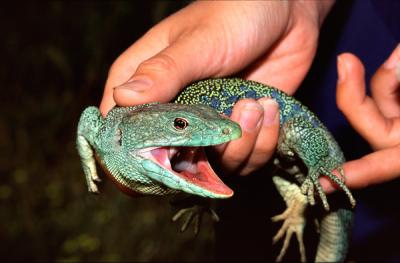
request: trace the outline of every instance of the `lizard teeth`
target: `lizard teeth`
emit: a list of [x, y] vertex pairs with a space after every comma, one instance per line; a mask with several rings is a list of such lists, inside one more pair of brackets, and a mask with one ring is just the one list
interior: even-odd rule
[[194, 159], [197, 152], [197, 148], [186, 148], [180, 151], [178, 147], [161, 147], [159, 148], [154, 148], [149, 151], [154, 159], [165, 168], [172, 170], [176, 172], [188, 172], [194, 174], [198, 173], [197, 164]]
[[215, 173], [210, 166], [204, 151], [202, 147], [170, 147], [151, 147], [140, 150], [131, 154], [137, 154], [146, 159], [153, 161], [188, 184], [203, 189], [203, 193], [206, 191], [212, 194], [213, 197], [223, 198], [227, 198], [233, 195], [233, 191], [221, 181], [221, 180]]
[[182, 154], [183, 153], [179, 152], [176, 154], [174, 159], [171, 159], [173, 171], [180, 172], [185, 171], [193, 174], [197, 174], [198, 171], [197, 166], [197, 162], [194, 162], [194, 158], [197, 153], [197, 149], [195, 148], [191, 148], [188, 150], [184, 150], [186, 151]]
[[168, 152], [168, 157], [171, 161], [177, 153], [178, 155], [179, 153], [179, 152], [177, 147], [169, 147]]

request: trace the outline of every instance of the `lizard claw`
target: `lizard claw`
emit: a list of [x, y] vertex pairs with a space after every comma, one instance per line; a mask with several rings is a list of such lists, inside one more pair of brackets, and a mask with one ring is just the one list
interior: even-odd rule
[[315, 206], [314, 190], [314, 186], [310, 178], [306, 178], [304, 182], [303, 183], [300, 188], [302, 193], [302, 194], [307, 196], [308, 203], [313, 206], [314, 204]]
[[345, 177], [344, 172], [342, 167], [337, 168], [341, 177], [340, 179], [328, 170], [322, 167], [314, 171], [310, 171], [309, 176], [305, 180], [301, 186], [301, 192], [305, 195], [307, 195], [308, 202], [312, 205], [316, 204], [315, 203], [314, 194], [314, 186], [317, 190], [318, 194], [321, 199], [323, 206], [326, 211], [329, 211], [330, 209], [325, 192], [324, 192], [320, 183], [319, 180], [320, 173], [326, 176], [337, 184], [347, 195], [351, 205], [354, 209], [356, 202], [352, 194], [348, 188], [345, 184]]
[[201, 218], [204, 212], [206, 211], [210, 213], [213, 220], [213, 221], [217, 222], [219, 221], [219, 217], [218, 216], [214, 210], [210, 208], [206, 208], [199, 205], [194, 205], [193, 207], [185, 208], [184, 208], [180, 210], [172, 217], [172, 221], [175, 222], [181, 218], [186, 214], [188, 215], [183, 219], [183, 223], [180, 229], [181, 233], [182, 232], [186, 231], [189, 225], [193, 222], [194, 232], [196, 234], [200, 233], [199, 232], [201, 222]]
[[[278, 256], [276, 259], [277, 262], [281, 262], [283, 258], [283, 257], [286, 253], [291, 238], [294, 232], [296, 235], [296, 237], [299, 244], [299, 250], [301, 259], [301, 263], [306, 261], [305, 248], [303, 239], [304, 219], [299, 217], [296, 219], [302, 219], [303, 222], [299, 222], [295, 223], [291, 221], [293, 220], [288, 218], [284, 219], [281, 220], [285, 220], [282, 226], [277, 233], [273, 238], [273, 245], [277, 242], [285, 235], [284, 243]], [[272, 217], [272, 221], [276, 222], [277, 221], [276, 217]]]
[[[345, 183], [345, 178], [344, 171], [342, 167], [338, 167], [337, 169], [341, 177], [340, 179], [331, 172], [323, 167], [322, 166], [319, 170], [321, 171], [319, 172], [325, 175], [339, 186], [346, 194], [353, 209], [356, 205], [356, 202], [351, 192], [348, 188]], [[321, 188], [322, 191], [322, 188], [320, 184], [319, 184]]]
[[284, 221], [281, 227], [273, 238], [273, 245], [280, 240], [285, 236], [281, 250], [276, 260], [278, 262], [282, 261], [283, 257], [288, 249], [291, 237], [295, 232], [299, 245], [299, 249], [301, 260], [301, 262], [305, 262], [306, 260], [305, 248], [303, 240], [303, 233], [305, 225], [305, 215], [304, 215], [307, 204], [306, 198], [301, 192], [300, 188], [295, 184], [287, 181], [279, 177], [273, 177], [273, 181], [277, 188], [280, 193], [286, 202], [287, 208], [283, 213], [273, 217], [271, 219], [273, 222]]
[[308, 203], [313, 206], [314, 205], [315, 205], [314, 191], [315, 191], [314, 187], [316, 188], [322, 202], [323, 206], [326, 211], [330, 210], [329, 204], [327, 200], [327, 198], [318, 179], [318, 177], [310, 176], [311, 177], [307, 177], [301, 186], [301, 193], [307, 196]]
[[99, 194], [100, 192], [98, 189], [97, 185], [93, 182], [90, 182], [88, 185], [88, 192], [96, 194]]
[[194, 231], [195, 234], [198, 234], [200, 228], [202, 216], [206, 212], [211, 214], [211, 217], [214, 222], [218, 222], [219, 218], [217, 214], [211, 207], [209, 201], [203, 198], [201, 200], [197, 200], [200, 198], [192, 199], [195, 197], [190, 197], [182, 200], [177, 200], [171, 203], [172, 205], [179, 206], [187, 206], [189, 205], [184, 203], [191, 203], [189, 207], [180, 208], [174, 215], [172, 218], [172, 221], [175, 222], [182, 218], [183, 218], [183, 223], [180, 229], [181, 233], [182, 232], [186, 231], [190, 224], [193, 223]]
[[85, 175], [88, 188], [88, 191], [91, 193], [98, 194], [100, 193], [98, 189], [97, 183], [100, 183], [101, 181], [102, 180], [98, 177], [94, 163], [89, 163], [83, 165]]

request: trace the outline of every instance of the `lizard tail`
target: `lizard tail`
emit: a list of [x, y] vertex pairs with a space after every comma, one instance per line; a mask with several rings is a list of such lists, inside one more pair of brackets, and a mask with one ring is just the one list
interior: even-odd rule
[[349, 243], [349, 238], [348, 236], [351, 231], [351, 228], [353, 220], [353, 214], [351, 210], [343, 209], [338, 209], [338, 210], [330, 212], [322, 219], [320, 227], [320, 240], [317, 251], [315, 262], [343, 262], [345, 259], [347, 254]]

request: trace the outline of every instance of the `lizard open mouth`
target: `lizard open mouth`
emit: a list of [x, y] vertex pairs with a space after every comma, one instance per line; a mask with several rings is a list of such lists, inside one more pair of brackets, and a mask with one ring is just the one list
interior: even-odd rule
[[221, 198], [227, 198], [233, 196], [233, 190], [226, 186], [213, 170], [208, 161], [205, 153], [203, 147], [156, 147], [140, 154], [144, 157], [151, 160], [181, 179], [192, 185], [199, 187], [204, 190], [212, 193]]

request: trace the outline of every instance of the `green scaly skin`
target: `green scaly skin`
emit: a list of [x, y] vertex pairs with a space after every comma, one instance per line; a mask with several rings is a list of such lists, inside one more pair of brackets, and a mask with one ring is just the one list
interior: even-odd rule
[[[209, 107], [202, 105], [183, 105], [169, 103], [171, 104], [148, 104], [126, 108], [118, 107], [111, 110], [103, 120], [97, 107], [88, 107], [82, 114], [78, 125], [77, 148], [80, 155], [88, 186], [90, 192], [98, 193], [96, 184], [99, 180], [96, 172], [94, 154], [96, 154], [102, 165], [121, 188], [131, 194], [144, 194], [163, 195], [183, 191], [187, 193], [210, 198], [228, 198], [234, 193], [228, 188], [215, 176], [213, 183], [222, 188], [213, 191], [192, 182], [186, 178], [177, 176], [173, 171], [152, 160], [151, 151], [160, 147], [190, 147], [207, 146], [221, 144], [240, 137], [241, 133], [240, 126], [226, 118], [222, 118], [219, 114]], [[176, 128], [175, 120], [184, 119], [189, 123], [185, 129]]]
[[[77, 145], [90, 192], [98, 192], [96, 182], [99, 181], [95, 168], [94, 153], [119, 185], [125, 190], [147, 194], [168, 194], [180, 191], [209, 198], [228, 198], [234, 193], [222, 183], [210, 169], [197, 169], [189, 176], [182, 176], [183, 172], [175, 172], [156, 158], [153, 150], [158, 147], [172, 147], [171, 161], [182, 146], [189, 147], [206, 146], [220, 144], [240, 137], [240, 127], [217, 113], [222, 113], [229, 116], [235, 103], [241, 98], [253, 98], [270, 97], [278, 102], [280, 115], [280, 132], [277, 153], [289, 159], [300, 158], [308, 169], [308, 173], [301, 182], [292, 185], [300, 190], [310, 205], [315, 204], [314, 195], [315, 188], [327, 213], [320, 222], [321, 235], [315, 261], [344, 261], [347, 252], [349, 235], [353, 216], [352, 211], [344, 206], [334, 211], [329, 211], [329, 205], [318, 179], [321, 174], [327, 176], [345, 191], [353, 208], [355, 204], [355, 200], [342, 180], [331, 173], [335, 168], [344, 176], [341, 166], [345, 161], [341, 150], [331, 134], [312, 112], [292, 97], [274, 88], [255, 82], [232, 78], [230, 79], [213, 79], [197, 82], [186, 88], [176, 99], [176, 104], [149, 104], [125, 108], [114, 108], [103, 120], [97, 108], [89, 107], [82, 114], [78, 128]], [[287, 187], [276, 184], [288, 205], [300, 203], [296, 195], [289, 201]], [[175, 119], [185, 119], [189, 125], [183, 129], [177, 129]], [[305, 223], [300, 223], [296, 227], [300, 234]], [[301, 211], [294, 217], [305, 218]], [[288, 228], [282, 228], [281, 234], [289, 232]], [[183, 166], [187, 168], [187, 162], [179, 160]], [[280, 219], [287, 221], [286, 216]], [[303, 252], [302, 257], [303, 262], [305, 257]]]

